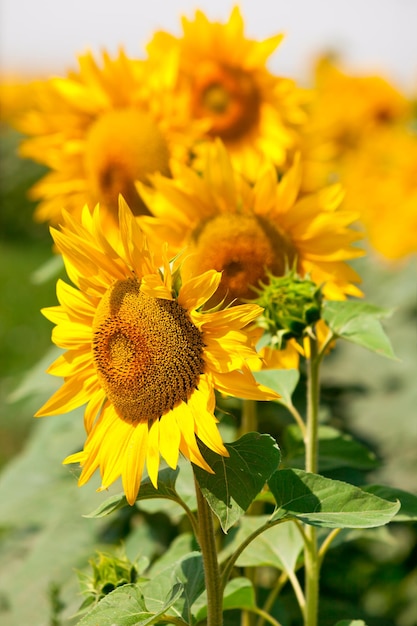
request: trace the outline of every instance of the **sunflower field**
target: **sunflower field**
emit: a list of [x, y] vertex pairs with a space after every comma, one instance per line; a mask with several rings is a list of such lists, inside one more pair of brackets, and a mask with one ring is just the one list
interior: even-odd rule
[[74, 59], [72, 69], [34, 79], [0, 77], [0, 355], [0, 623], [4, 626], [312, 626], [417, 626], [417, 316], [416, 271], [417, 235], [417, 90], [410, 94], [383, 75], [351, 71], [338, 56], [318, 52], [307, 84], [270, 69], [270, 58], [280, 54], [284, 36], [279, 32], [266, 39], [252, 38], [242, 10], [236, 5], [222, 22], [210, 19], [201, 9], [179, 19], [179, 32], [155, 31], [136, 58], [126, 52], [86, 51]]

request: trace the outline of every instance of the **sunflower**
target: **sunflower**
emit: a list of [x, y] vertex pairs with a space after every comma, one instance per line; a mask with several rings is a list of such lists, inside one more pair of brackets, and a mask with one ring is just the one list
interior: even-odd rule
[[360, 146], [354, 153], [344, 160], [341, 176], [347, 190], [346, 205], [359, 211], [361, 221], [372, 248], [385, 258], [392, 261], [403, 259], [417, 251], [417, 132], [403, 123], [382, 128], [368, 134], [362, 141]]
[[393, 85], [383, 77], [378, 75], [357, 75], [344, 71], [334, 59], [322, 56], [316, 63], [314, 79], [314, 96], [310, 100], [308, 110], [309, 118], [301, 133], [301, 148], [305, 161], [303, 188], [310, 191], [321, 186], [330, 180], [340, 179], [340, 170], [344, 158], [355, 154], [361, 143], [371, 133], [388, 128], [393, 124], [409, 120], [412, 113], [411, 101]]
[[[134, 183], [137, 179], [146, 182], [149, 173], [160, 171], [169, 176], [169, 157], [183, 159], [188, 155], [188, 139], [193, 128], [188, 119], [183, 119], [172, 98], [165, 95], [171, 80], [169, 69], [162, 68], [157, 77], [150, 75], [142, 61], [129, 59], [122, 49], [114, 59], [104, 52], [101, 61], [96, 61], [91, 53], [80, 56], [78, 71], [73, 71], [63, 78], [50, 78], [37, 84], [36, 104], [15, 124], [28, 137], [21, 145], [20, 154], [47, 166], [51, 171], [30, 190], [32, 199], [41, 201], [35, 213], [35, 220], [59, 223], [62, 208], [78, 214], [85, 203], [93, 207], [97, 202], [112, 215], [117, 223], [118, 198], [120, 192], [136, 214], [146, 210], [138, 195]], [[152, 95], [158, 87], [158, 98]]]
[[263, 41], [248, 39], [244, 34], [244, 24], [239, 9], [235, 7], [226, 23], [211, 22], [200, 10], [196, 12], [194, 20], [182, 19], [183, 32], [181, 37], [177, 38], [165, 32], [157, 32], [148, 46], [148, 61], [156, 73], [170, 59], [177, 58], [177, 78], [173, 97], [181, 96], [190, 119], [206, 122], [206, 133], [194, 147], [197, 167], [212, 139], [218, 137], [228, 146], [234, 165], [251, 178], [265, 155], [278, 166], [283, 166], [296, 141], [298, 128], [305, 120], [304, 104], [307, 96], [290, 79], [272, 74], [266, 67], [268, 59], [280, 43], [284, 36], [276, 35]]
[[[67, 351], [50, 366], [50, 374], [64, 377], [65, 383], [36, 414], [42, 416], [66, 412], [86, 403], [85, 420], [87, 439], [83, 450], [68, 457], [64, 463], [81, 463], [80, 486], [100, 467], [102, 482], [101, 489], [105, 489], [121, 476], [127, 500], [133, 505], [138, 492], [145, 464], [151, 481], [156, 486], [161, 455], [172, 469], [177, 466], [179, 451], [192, 462], [208, 471], [212, 471], [199, 450], [198, 440], [220, 455], [228, 455], [218, 430], [215, 415], [215, 389], [226, 395], [262, 400], [277, 398], [277, 394], [256, 383], [247, 363], [256, 356], [250, 335], [245, 330], [262, 311], [260, 307], [250, 304], [224, 310], [202, 312], [201, 308], [217, 289], [221, 275], [213, 269], [196, 275], [184, 260], [182, 267], [171, 268], [164, 253], [158, 256], [152, 253], [125, 202], [120, 200], [120, 231], [114, 230], [111, 244], [98, 208], [92, 214], [85, 206], [80, 223], [64, 212], [65, 222], [60, 231], [52, 229], [54, 240], [64, 259], [68, 273], [75, 287], [59, 280], [57, 288], [59, 305], [45, 310], [46, 317], [56, 324], [53, 333], [53, 343]], [[157, 269], [161, 260], [163, 270]]]
[[215, 269], [223, 274], [216, 298], [226, 298], [226, 301], [255, 299], [254, 287], [267, 282], [268, 273], [281, 277], [289, 268], [294, 268], [302, 278], [308, 275], [317, 285], [323, 285], [323, 295], [330, 299], [342, 299], [349, 295], [360, 296], [361, 292], [355, 284], [361, 279], [345, 261], [362, 255], [362, 251], [353, 245], [362, 235], [348, 226], [357, 218], [355, 212], [340, 209], [343, 193], [339, 185], [332, 185], [312, 194], [299, 196], [303, 168], [298, 159], [278, 183], [273, 164], [260, 170], [254, 185], [250, 185], [233, 169], [231, 160], [224, 146], [218, 141], [212, 146], [201, 176], [186, 166], [176, 167], [172, 180], [156, 174], [152, 179], [152, 189], [138, 185], [152, 215], [138, 218], [148, 236], [168, 242], [174, 255], [186, 245], [192, 253], [191, 260], [201, 270]]
[[0, 75], [0, 122], [12, 125], [26, 112], [31, 108], [37, 82], [36, 78], [25, 75], [9, 75]]

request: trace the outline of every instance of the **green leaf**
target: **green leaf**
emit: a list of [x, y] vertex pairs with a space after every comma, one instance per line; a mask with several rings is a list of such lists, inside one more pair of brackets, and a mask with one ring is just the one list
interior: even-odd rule
[[103, 502], [92, 512], [88, 514], [84, 514], [83, 517], [88, 518], [99, 518], [104, 517], [128, 505], [126, 498], [124, 493], [118, 493], [108, 498]]
[[[319, 443], [319, 471], [324, 472], [338, 468], [347, 467], [363, 470], [369, 470], [378, 467], [379, 463], [373, 452], [349, 435], [341, 432], [329, 426], [320, 426], [318, 431]], [[305, 454], [305, 447], [302, 433], [297, 425], [291, 424], [285, 429], [283, 445], [287, 452], [285, 459], [286, 465], [300, 469], [304, 466]]]
[[256, 607], [255, 593], [252, 582], [246, 578], [240, 577], [229, 581], [225, 589], [223, 600], [223, 610], [240, 609], [248, 609]]
[[286, 370], [262, 370], [253, 373], [258, 383], [265, 385], [280, 394], [281, 398], [276, 401], [286, 406], [293, 404], [291, 398], [299, 380], [299, 371], [294, 369], [290, 369]]
[[363, 302], [349, 301], [329, 301], [324, 304], [323, 317], [335, 335], [351, 342], [362, 346], [381, 355], [389, 358], [396, 359], [391, 344], [382, 327], [379, 319], [391, 316], [392, 310], [385, 309], [369, 304]]
[[201, 553], [192, 553], [181, 560], [178, 564], [175, 570], [175, 576], [183, 584], [183, 593], [182, 598], [184, 602], [182, 613], [182, 617], [189, 623], [191, 623], [192, 607], [197, 598], [202, 594], [205, 588], [205, 582], [202, 558]]
[[181, 593], [176, 596], [175, 600], [170, 607], [170, 614], [174, 614], [181, 617], [188, 623], [192, 623], [192, 608], [195, 602], [205, 590], [205, 585], [204, 572], [201, 553], [194, 551], [182, 556], [177, 561], [166, 566], [162, 569], [157, 567], [151, 569], [150, 576], [151, 580], [144, 586], [141, 589], [145, 598], [146, 606], [156, 612], [159, 608], [161, 603], [161, 598], [166, 597], [170, 589], [179, 584], [181, 585]]
[[344, 482], [334, 480], [300, 470], [285, 469], [277, 471], [268, 481], [269, 486], [277, 502], [277, 508], [270, 520], [278, 520], [286, 517], [294, 518], [311, 525], [330, 528], [368, 528], [385, 525], [392, 519], [399, 509], [401, 503], [397, 502], [392, 503]]
[[143, 595], [137, 585], [129, 584], [117, 588], [106, 596], [86, 615], [79, 621], [77, 626], [116, 626], [146, 626], [157, 622], [162, 615], [172, 606], [182, 593], [181, 585], [174, 586], [168, 598], [157, 612], [153, 613], [147, 609]]
[[[241, 577], [237, 577], [228, 582], [225, 588], [223, 598], [223, 611], [237, 609], [251, 609], [256, 607], [255, 593], [252, 582], [246, 578]], [[197, 623], [207, 618], [207, 604], [204, 604], [198, 611], [195, 616]]]
[[80, 600], [77, 596], [77, 582], [73, 571], [83, 567], [102, 538], [105, 526], [104, 520], [87, 520], [82, 518], [83, 512], [97, 505], [101, 498], [95, 491], [100, 485], [99, 476], [94, 476], [86, 486], [80, 489], [73, 469], [62, 465], [62, 460], [70, 453], [81, 449], [85, 434], [81, 410], [67, 414], [34, 420], [32, 432], [24, 450], [5, 467], [0, 475], [0, 525], [2, 529], [1, 546], [0, 586], [3, 603], [8, 606], [7, 617], [14, 624], [32, 624], [36, 614], [38, 623], [48, 623], [51, 611], [48, 590], [52, 583], [60, 587], [60, 596], [68, 607], [69, 612], [75, 612], [79, 608]]
[[386, 500], [393, 501], [400, 501], [401, 507], [399, 511], [395, 516], [392, 521], [399, 522], [409, 522], [417, 520], [417, 495], [395, 488], [379, 485], [367, 485], [362, 487], [364, 491], [375, 495]]
[[230, 456], [224, 457], [216, 454], [202, 445], [202, 454], [215, 473], [211, 474], [196, 466], [194, 471], [202, 492], [214, 513], [218, 518], [224, 532], [228, 531], [244, 513], [264, 486], [266, 481], [278, 467], [280, 460], [280, 453], [277, 443], [269, 434], [247, 433], [237, 441], [226, 445]]

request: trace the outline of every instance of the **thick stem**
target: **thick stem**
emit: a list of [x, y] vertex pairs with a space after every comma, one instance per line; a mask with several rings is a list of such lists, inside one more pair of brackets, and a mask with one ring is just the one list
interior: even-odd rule
[[308, 375], [307, 398], [307, 418], [305, 442], [305, 468], [307, 472], [317, 473], [318, 467], [318, 428], [319, 422], [318, 418], [320, 385], [319, 381], [320, 359], [318, 355], [318, 347], [316, 339], [310, 338], [309, 342], [310, 346], [310, 357], [308, 360]]
[[[309, 338], [310, 355], [308, 360], [307, 419], [307, 425], [305, 441], [306, 454], [305, 459], [306, 472], [318, 473], [318, 424], [320, 385], [319, 381], [320, 359], [317, 340], [313, 337]], [[317, 539], [317, 528], [308, 524], [305, 528], [305, 536], [306, 540], [304, 553], [305, 575], [305, 595], [306, 601], [304, 613], [304, 626], [317, 626], [318, 620], [319, 594], [319, 584], [320, 566]]]
[[[241, 435], [251, 432], [255, 432], [258, 430], [257, 407], [257, 403], [255, 400], [245, 399], [243, 401], [241, 427]], [[242, 611], [241, 626], [255, 626], [255, 615], [247, 610]], [[244, 568], [244, 576], [253, 583], [256, 595], [256, 580], [257, 568]], [[263, 509], [262, 503], [254, 501], [247, 512], [248, 515], [254, 515], [261, 514]]]
[[212, 514], [211, 510], [195, 478], [195, 485], [197, 501], [198, 527], [198, 539], [202, 554], [207, 596], [207, 626], [222, 626], [223, 622], [223, 612], [222, 607], [223, 593], [220, 576]]
[[310, 525], [306, 530], [306, 535], [308, 540], [305, 546], [304, 556], [305, 576], [305, 593], [306, 603], [304, 609], [304, 626], [317, 626], [318, 622], [319, 594], [319, 583], [320, 567], [317, 546], [317, 529]]

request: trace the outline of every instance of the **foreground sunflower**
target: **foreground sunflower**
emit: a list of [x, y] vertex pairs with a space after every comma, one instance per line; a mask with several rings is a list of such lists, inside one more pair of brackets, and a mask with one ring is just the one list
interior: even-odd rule
[[148, 62], [156, 73], [167, 64], [168, 58], [172, 67], [176, 66], [176, 76], [173, 94], [175, 98], [181, 97], [190, 119], [205, 121], [207, 131], [194, 146], [198, 166], [212, 140], [218, 136], [227, 146], [235, 166], [251, 178], [266, 154], [278, 166], [283, 166], [296, 142], [297, 130], [305, 120], [304, 103], [306, 96], [290, 79], [272, 74], [265, 65], [284, 37], [279, 34], [260, 42], [247, 38], [244, 33], [244, 23], [239, 9], [235, 7], [226, 23], [212, 22], [200, 11], [196, 12], [194, 20], [182, 19], [183, 34], [178, 38], [166, 32], [157, 32], [147, 48]]
[[117, 221], [119, 192], [125, 197], [134, 213], [142, 213], [145, 208], [136, 191], [135, 180], [146, 182], [148, 174], [159, 171], [169, 176], [169, 158], [186, 158], [192, 125], [188, 119], [183, 119], [171, 96], [167, 92], [170, 82], [169, 72], [161, 68], [157, 76], [151, 75], [143, 62], [130, 58], [121, 50], [114, 59], [104, 52], [101, 59], [96, 60], [90, 52], [78, 58], [79, 68], [64, 77], [56, 77], [36, 83], [37, 92], [29, 110], [15, 125], [28, 137], [21, 145], [20, 154], [48, 166], [50, 171], [30, 191], [32, 199], [41, 201], [35, 213], [35, 220], [59, 223], [62, 206], [76, 215], [85, 203], [93, 207], [97, 202]]
[[211, 148], [201, 177], [185, 166], [175, 168], [172, 180], [156, 174], [152, 179], [152, 189], [140, 186], [141, 193], [153, 216], [140, 216], [140, 221], [148, 236], [169, 242], [173, 255], [187, 245], [193, 253], [190, 262], [202, 270], [215, 269], [223, 274], [216, 298], [226, 298], [227, 301], [255, 299], [254, 287], [267, 282], [268, 273], [282, 277], [288, 268], [294, 268], [302, 278], [308, 274], [317, 285], [323, 285], [323, 295], [330, 299], [344, 299], [347, 295], [360, 296], [361, 292], [354, 283], [360, 282], [359, 275], [345, 262], [362, 255], [363, 251], [353, 245], [362, 235], [348, 226], [357, 218], [355, 212], [340, 209], [343, 193], [339, 185], [333, 185], [308, 195], [300, 195], [302, 168], [298, 159], [279, 182], [272, 164], [259, 172], [254, 185], [250, 185], [233, 169], [231, 160], [224, 146], [218, 140]]
[[197, 438], [218, 454], [227, 456], [214, 416], [215, 391], [244, 398], [263, 400], [277, 398], [275, 393], [256, 383], [247, 363], [256, 356], [250, 335], [244, 330], [263, 310], [256, 305], [244, 305], [223, 311], [201, 312], [201, 308], [217, 289], [221, 275], [213, 269], [198, 275], [185, 267], [172, 269], [166, 258], [162, 258], [163, 271], [157, 268], [161, 260], [151, 253], [143, 236], [125, 202], [120, 202], [120, 233], [115, 231], [110, 244], [97, 206], [92, 215], [86, 206], [82, 213], [82, 222], [74, 221], [67, 213], [65, 224], [60, 231], [52, 229], [55, 244], [62, 254], [70, 277], [76, 288], [60, 281], [56, 287], [60, 305], [44, 310], [45, 316], [57, 325], [53, 332], [53, 343], [67, 351], [50, 366], [50, 374], [64, 377], [65, 383], [36, 414], [42, 416], [66, 412], [86, 403], [85, 426], [88, 435], [83, 451], [69, 456], [64, 463], [81, 463], [80, 486], [100, 467], [102, 482], [101, 489], [105, 489], [121, 476], [126, 497], [130, 505], [135, 502], [145, 465], [150, 479], [156, 488], [161, 455], [172, 469], [177, 466], [179, 451], [193, 463], [208, 471], [212, 471], [199, 450]]

